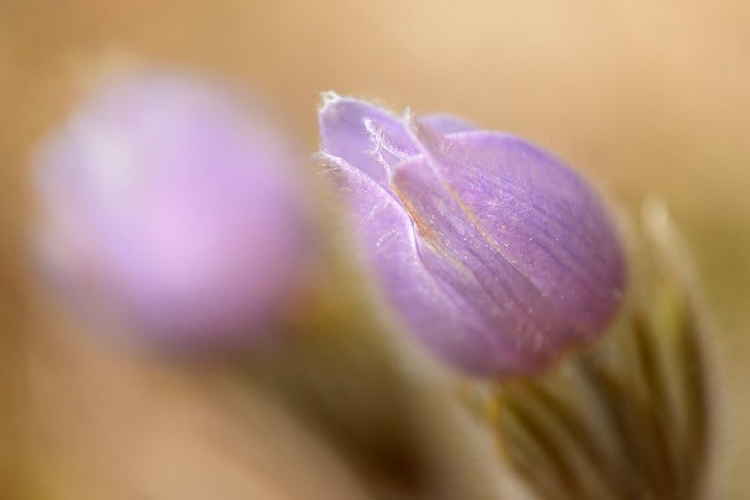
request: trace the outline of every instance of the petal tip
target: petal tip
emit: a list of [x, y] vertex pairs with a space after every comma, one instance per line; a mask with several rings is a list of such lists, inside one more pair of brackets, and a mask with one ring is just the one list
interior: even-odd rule
[[439, 131], [427, 123], [418, 115], [414, 113], [408, 108], [404, 111], [404, 121], [408, 134], [417, 145], [421, 151], [430, 156], [433, 156], [443, 150], [444, 138]]
[[321, 111], [329, 105], [343, 98], [339, 94], [331, 90], [327, 90], [329, 91], [324, 91], [320, 93], [320, 102], [319, 109]]
[[337, 114], [341, 104], [351, 100], [351, 98], [347, 96], [343, 96], [332, 90], [320, 92], [320, 102], [318, 108], [318, 116], [322, 117], [326, 115], [333, 115]]

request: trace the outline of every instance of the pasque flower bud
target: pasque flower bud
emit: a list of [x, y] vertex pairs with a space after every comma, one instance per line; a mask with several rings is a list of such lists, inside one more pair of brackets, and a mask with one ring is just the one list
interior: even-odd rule
[[440, 114], [418, 118], [408, 113], [403, 119], [367, 102], [326, 94], [318, 116], [323, 148], [319, 156], [344, 198], [384, 296], [421, 340], [452, 364], [470, 373], [500, 377], [536, 372], [550, 365], [567, 349], [593, 339], [603, 332], [618, 309], [625, 283], [625, 263], [614, 225], [600, 198], [581, 176], [549, 153], [520, 138], [508, 134], [478, 130], [461, 120]]
[[302, 277], [309, 241], [298, 170], [303, 163], [287, 137], [261, 109], [222, 85], [184, 75], [154, 72], [127, 77], [102, 87], [76, 111], [72, 118], [41, 145], [35, 159], [34, 178], [42, 209], [37, 241], [42, 264], [77, 306], [96, 316], [111, 315], [156, 344], [188, 348], [247, 343], [260, 335]]

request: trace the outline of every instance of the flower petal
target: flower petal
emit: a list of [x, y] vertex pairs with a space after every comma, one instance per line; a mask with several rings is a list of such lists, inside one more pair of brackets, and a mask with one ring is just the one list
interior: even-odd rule
[[476, 126], [462, 118], [453, 116], [453, 115], [441, 113], [437, 113], [424, 116], [420, 120], [430, 126], [438, 132], [442, 134], [450, 134], [469, 131], [476, 130]]
[[[530, 373], [539, 370], [579, 337], [575, 327], [555, 304], [541, 293], [539, 289], [511, 263], [505, 259], [480, 231], [436, 173], [426, 156], [417, 156], [398, 166], [393, 179], [394, 190], [403, 201], [416, 227], [418, 248], [423, 264], [442, 286], [464, 302], [465, 320], [473, 319], [482, 326], [479, 332], [492, 338], [494, 343], [489, 370], [494, 375], [523, 372]], [[475, 354], [480, 360], [488, 354], [477, 349]]]
[[567, 318], [587, 335], [596, 335], [608, 324], [618, 305], [625, 283], [625, 265], [613, 224], [602, 202], [584, 179], [553, 156], [517, 137], [493, 132], [466, 132], [443, 137], [422, 123], [412, 119], [409, 129], [429, 157], [439, 176], [452, 192], [460, 193], [461, 207], [490, 245], [564, 312]]
[[527, 358], [516, 355], [516, 342], [506, 343], [494, 329], [495, 325], [487, 321], [484, 315], [477, 315], [476, 308], [460, 293], [449, 289], [426, 268], [419, 250], [413, 224], [408, 215], [392, 195], [359, 170], [337, 157], [321, 154], [317, 158], [326, 166], [326, 172], [343, 195], [359, 237], [361, 250], [371, 266], [388, 303], [395, 308], [422, 340], [452, 363], [473, 373], [499, 374], [506, 372], [533, 371], [535, 367]]
[[385, 166], [376, 158], [375, 151], [378, 145], [375, 131], [384, 128], [398, 132], [408, 141], [403, 126], [397, 117], [384, 110], [364, 101], [339, 96], [333, 93], [327, 93], [318, 115], [320, 133], [322, 141], [322, 152], [341, 158], [365, 173], [383, 187], [387, 187], [387, 172]]

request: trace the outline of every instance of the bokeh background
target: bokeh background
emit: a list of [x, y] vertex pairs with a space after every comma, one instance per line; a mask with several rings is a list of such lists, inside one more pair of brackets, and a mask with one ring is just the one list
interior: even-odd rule
[[[750, 3], [740, 0], [637, 1], [547, 0], [508, 1], [450, 0], [314, 1], [168, 0], [92, 1], [0, 0], [0, 307], [0, 370], [3, 376], [4, 440], [0, 457], [8, 489], [22, 463], [16, 452], [30, 442], [39, 450], [36, 466], [63, 498], [247, 498], [273, 497], [273, 483], [284, 476], [284, 468], [266, 465], [269, 452], [287, 465], [310, 440], [285, 430], [279, 441], [262, 425], [275, 418], [257, 419], [255, 451], [232, 445], [248, 433], [239, 422], [220, 421], [188, 382], [136, 357], [119, 356], [76, 335], [59, 334], [79, 327], [43, 318], [36, 305], [37, 287], [29, 266], [28, 236], [32, 202], [27, 187], [29, 152], [40, 136], [59, 121], [98, 74], [147, 63], [178, 65], [225, 77], [271, 97], [311, 153], [317, 146], [315, 110], [322, 90], [375, 98], [398, 109], [440, 110], [462, 115], [482, 125], [523, 135], [553, 150], [586, 173], [635, 216], [643, 199], [653, 194], [664, 198], [692, 247], [714, 320], [718, 359], [724, 383], [722, 474], [727, 498], [747, 499], [750, 447], [750, 393], [745, 384], [750, 376], [750, 129]], [[312, 498], [313, 477], [300, 480], [300, 498]], [[345, 469], [331, 459], [328, 474], [347, 476]], [[259, 404], [252, 414], [276, 411]], [[206, 473], [204, 457], [211, 457], [212, 469]]]

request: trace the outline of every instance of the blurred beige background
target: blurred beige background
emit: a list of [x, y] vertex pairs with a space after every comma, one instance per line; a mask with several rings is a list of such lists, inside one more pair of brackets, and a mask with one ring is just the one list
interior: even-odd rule
[[[462, 115], [482, 125], [523, 135], [552, 149], [592, 177], [633, 213], [648, 194], [663, 196], [692, 245], [717, 326], [719, 357], [727, 381], [728, 409], [725, 432], [731, 442], [724, 477], [731, 498], [744, 499], [742, 477], [750, 456], [750, 433], [739, 424], [750, 416], [750, 399], [745, 382], [750, 375], [750, 194], [750, 3], [741, 0], [636, 2], [580, 0], [479, 1], [385, 0], [379, 2], [194, 0], [69, 1], [1, 0], [0, 7], [0, 169], [3, 191], [0, 201], [0, 318], [3, 335], [0, 365], [10, 390], [24, 400], [23, 385], [53, 379], [61, 386], [50, 391], [62, 406], [43, 400], [53, 413], [73, 401], [84, 409], [97, 406], [103, 397], [89, 379], [104, 373], [133, 393], [122, 396], [144, 404], [139, 387], [160, 394], [136, 362], [109, 363], [96, 348], [63, 342], [54, 345], [54, 369], [39, 360], [24, 336], [32, 327], [25, 229], [30, 210], [26, 184], [28, 154], [35, 140], [65, 115], [75, 98], [99, 71], [140, 61], [183, 65], [227, 77], [274, 97], [288, 122], [297, 124], [309, 152], [317, 147], [315, 115], [319, 91], [328, 90], [376, 98], [398, 109], [408, 105], [422, 111], [442, 110]], [[47, 424], [56, 460], [64, 459], [76, 445], [54, 437], [88, 433], [74, 413]], [[122, 411], [88, 411], [87, 418], [103, 429], [119, 429], [120, 423], [104, 423]], [[127, 449], [127, 443], [91, 446], [90, 456]], [[238, 470], [227, 464], [223, 473], [237, 480]], [[199, 450], [202, 436], [185, 430]], [[17, 429], [5, 433], [18, 440]], [[182, 471], [198, 465], [189, 461]], [[145, 473], [142, 481], [157, 480]]]

